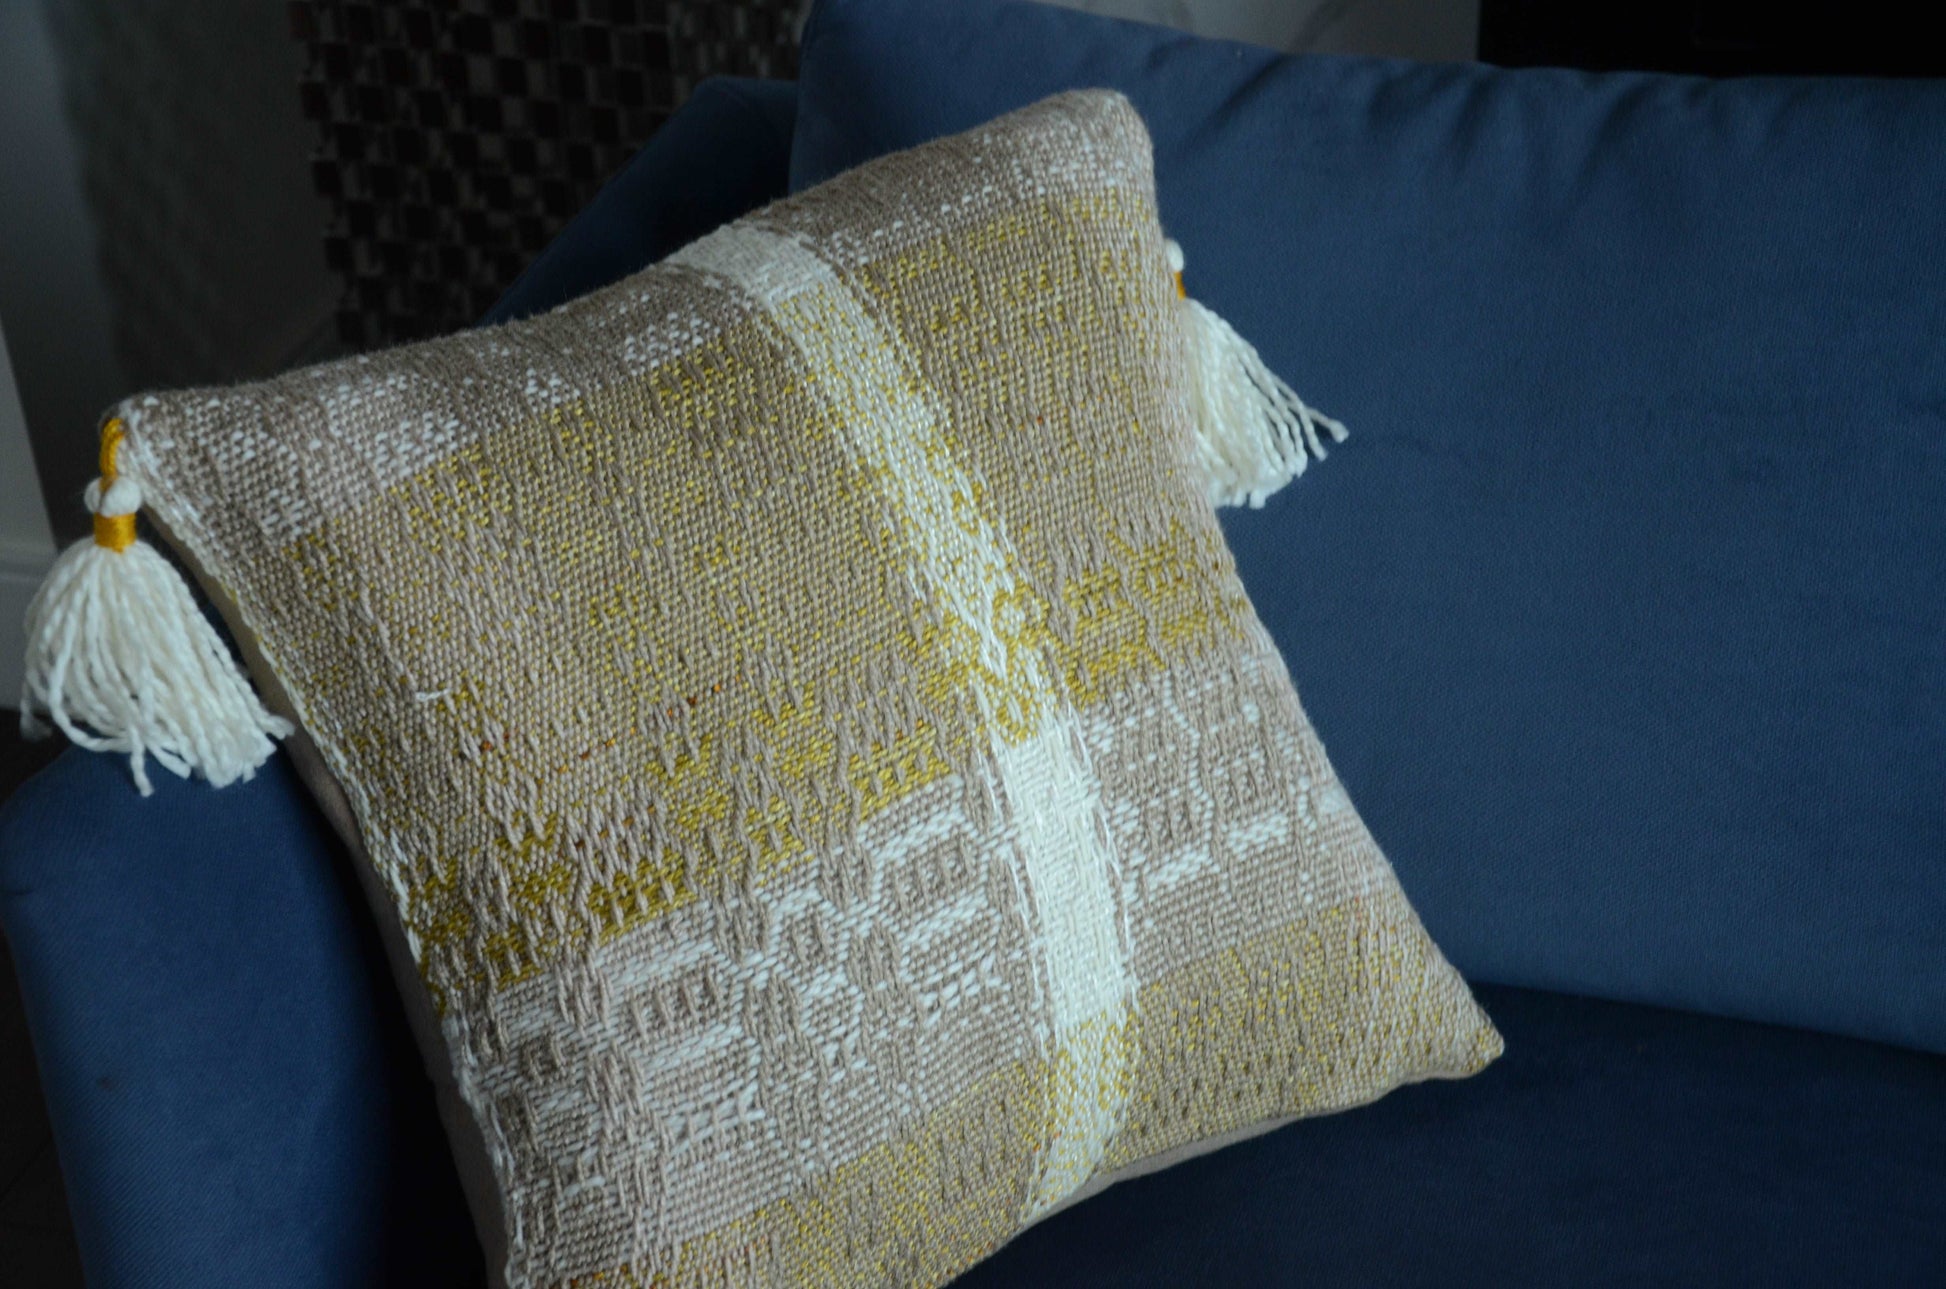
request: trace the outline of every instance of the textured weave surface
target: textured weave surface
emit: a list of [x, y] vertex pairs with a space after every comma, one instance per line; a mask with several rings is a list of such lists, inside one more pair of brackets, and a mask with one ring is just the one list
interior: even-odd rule
[[660, 266], [542, 318], [231, 389], [132, 399], [122, 457], [156, 514], [230, 596], [350, 803], [378, 886], [389, 895], [495, 1178], [508, 1281], [939, 1283], [1115, 1169], [1252, 1125], [1361, 1103], [1406, 1080], [1472, 1073], [1499, 1051], [1498, 1037], [1423, 931], [1333, 774], [1237, 578], [1194, 467], [1184, 359], [1140, 119], [1118, 95], [1080, 93], [869, 167], [707, 237]]

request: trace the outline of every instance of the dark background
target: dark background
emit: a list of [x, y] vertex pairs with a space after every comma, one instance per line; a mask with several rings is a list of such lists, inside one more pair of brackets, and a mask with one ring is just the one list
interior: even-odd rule
[[1895, 0], [1858, 0], [1846, 3], [1764, 3], [1748, 0], [1482, 0], [1479, 58], [1503, 66], [1566, 66], [1597, 70], [1647, 70], [1720, 76], [1762, 74], [1936, 76], [1946, 70], [1946, 44], [1927, 34], [1936, 25], [1921, 16], [1938, 17], [1934, 7]]

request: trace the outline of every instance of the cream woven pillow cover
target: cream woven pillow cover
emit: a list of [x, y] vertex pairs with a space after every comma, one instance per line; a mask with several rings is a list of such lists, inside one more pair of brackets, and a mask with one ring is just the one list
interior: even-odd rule
[[[127, 559], [137, 503], [186, 551], [259, 652], [258, 679], [307, 734], [298, 753], [354, 839], [415, 1004], [491, 1260], [508, 1283], [938, 1285], [1057, 1207], [1127, 1174], [1288, 1119], [1362, 1104], [1405, 1082], [1477, 1072], [1500, 1040], [1425, 933], [1339, 783], [1235, 574], [1209, 500], [1258, 498], [1300, 468], [1320, 425], [1217, 320], [1180, 299], [1155, 211], [1148, 136], [1124, 98], [1083, 92], [869, 166], [707, 237], [660, 266], [537, 320], [305, 370], [257, 385], [131, 399], [110, 439], [96, 564]], [[74, 585], [112, 575], [89, 566], [52, 582], [35, 620], [46, 665], [29, 696], [70, 720], [87, 672], [108, 696], [81, 734], [228, 778], [249, 771], [282, 727], [271, 717], [182, 714], [103, 675], [113, 653]], [[120, 593], [121, 613], [164, 612], [162, 592]], [[213, 675], [228, 663], [192, 642], [174, 650]]]

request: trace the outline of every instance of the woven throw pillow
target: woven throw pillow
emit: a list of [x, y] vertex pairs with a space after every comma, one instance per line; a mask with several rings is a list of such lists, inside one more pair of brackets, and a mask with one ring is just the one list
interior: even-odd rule
[[[355, 841], [420, 1021], [488, 1251], [507, 1283], [939, 1284], [1054, 1209], [1123, 1176], [1291, 1118], [1354, 1106], [1409, 1080], [1470, 1075], [1499, 1052], [1499, 1038], [1425, 933], [1342, 789], [1236, 576], [1210, 501], [1259, 498], [1313, 456], [1319, 424], [1218, 324], [1181, 299], [1154, 207], [1148, 136], [1125, 99], [1084, 92], [864, 168], [702, 239], [664, 264], [541, 318], [230, 388], [131, 399], [107, 441], [97, 562], [126, 558], [137, 503], [185, 550], [241, 628], [267, 695], [303, 727], [299, 756]], [[182, 729], [241, 728], [234, 750], [182, 733], [172, 755], [219, 778], [246, 772], [276, 718], [227, 725], [187, 714]], [[95, 737], [159, 755], [155, 698], [95, 716]], [[118, 637], [51, 584], [36, 640]], [[35, 692], [61, 712], [80, 666]]]

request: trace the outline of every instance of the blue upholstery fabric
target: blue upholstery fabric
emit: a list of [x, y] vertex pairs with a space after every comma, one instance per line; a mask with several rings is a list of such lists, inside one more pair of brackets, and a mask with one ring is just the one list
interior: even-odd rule
[[618, 174], [535, 261], [482, 320], [487, 323], [505, 322], [538, 313], [609, 284], [754, 209], [785, 196], [796, 105], [795, 83], [720, 76], [703, 81], [628, 167]]
[[410, 1280], [434, 1285], [478, 1282], [481, 1260], [430, 1092], [346, 857], [281, 754], [251, 781], [218, 792], [159, 773], [154, 797], [137, 796], [124, 761], [71, 749], [19, 791], [0, 816], [0, 907], [34, 1038], [84, 1267], [91, 1283], [120, 1286], [338, 1286]]
[[[427, 1082], [350, 865], [281, 753], [252, 782], [217, 791], [155, 771], [156, 796], [137, 797], [124, 760], [70, 749], [0, 809], [0, 920], [15, 958], [85, 1268], [91, 1283], [116, 1286], [349, 1286], [478, 1284], [482, 1261]], [[624, 276], [783, 191], [794, 86], [715, 80], [707, 83], [496, 306], [490, 321], [533, 313]]]
[[1154, 133], [1162, 221], [1186, 247], [1188, 289], [1227, 317], [1310, 402], [1349, 422], [1352, 440], [1263, 511], [1225, 522], [1244, 578], [1342, 775], [1436, 939], [1469, 977], [1772, 1020], [1946, 1051], [1946, 254], [1946, 83], [1693, 79], [1293, 57], [1043, 6], [982, 0], [825, 0], [814, 13], [802, 55], [794, 186], [1074, 86], [1109, 85], [1130, 94]]
[[1946, 1058], [1820, 1034], [1489, 986], [1478, 994], [1508, 1042], [1505, 1057], [1468, 1082], [1418, 1085], [1347, 1114], [1308, 1121], [1112, 1189], [1035, 1227], [957, 1282], [964, 1289], [1138, 1289], [1201, 1285], [1429, 1286], [1946, 1285]]

